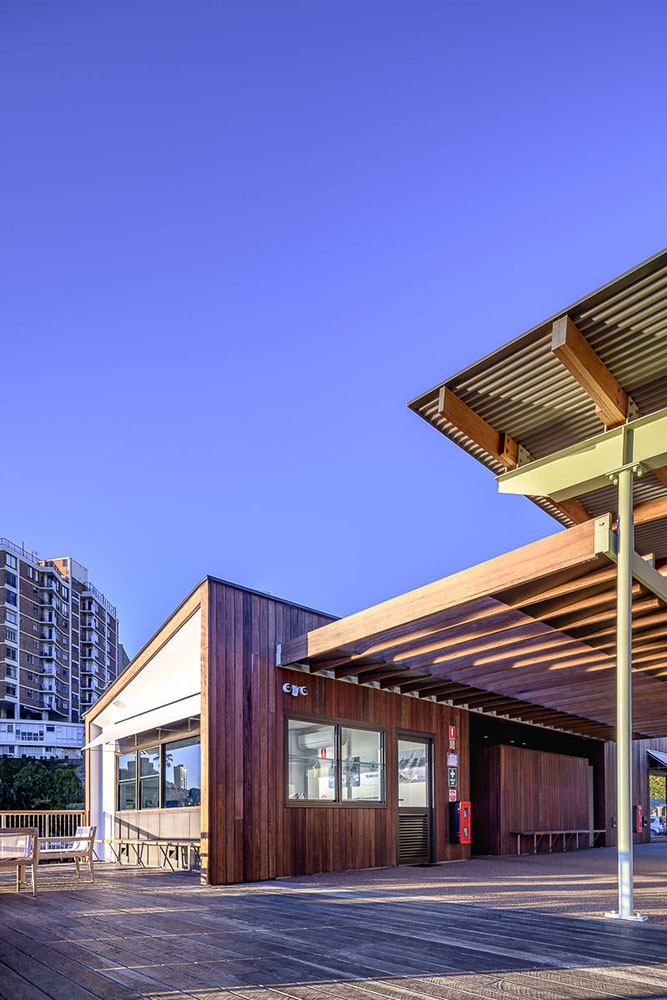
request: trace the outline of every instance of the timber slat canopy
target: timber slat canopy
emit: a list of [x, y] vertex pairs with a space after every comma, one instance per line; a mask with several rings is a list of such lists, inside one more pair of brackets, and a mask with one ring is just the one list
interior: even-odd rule
[[[605, 556], [596, 553], [594, 520], [574, 527], [290, 640], [279, 649], [278, 665], [307, 664], [311, 671], [330, 671], [333, 676], [432, 699], [594, 737], [614, 739], [615, 729], [616, 568]], [[667, 713], [667, 605], [635, 583], [633, 611], [633, 705], [635, 736], [664, 736]], [[658, 560], [657, 570], [667, 571]]]

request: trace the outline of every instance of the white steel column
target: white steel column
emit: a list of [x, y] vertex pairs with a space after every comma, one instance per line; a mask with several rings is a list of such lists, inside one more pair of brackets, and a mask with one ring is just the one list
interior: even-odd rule
[[632, 628], [632, 582], [631, 563], [634, 546], [633, 502], [633, 468], [624, 468], [618, 475], [618, 551], [617, 574], [617, 793], [618, 841], [618, 916], [623, 919], [633, 919], [633, 842], [632, 819], [632, 691], [631, 668]]

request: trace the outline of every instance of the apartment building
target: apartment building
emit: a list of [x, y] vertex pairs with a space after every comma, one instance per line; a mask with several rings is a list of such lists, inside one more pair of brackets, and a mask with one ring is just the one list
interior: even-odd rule
[[78, 755], [83, 744], [82, 716], [120, 672], [123, 658], [118, 638], [117, 610], [88, 578], [88, 570], [71, 557], [44, 559], [4, 538], [0, 538], [0, 754], [56, 757], [63, 758]]

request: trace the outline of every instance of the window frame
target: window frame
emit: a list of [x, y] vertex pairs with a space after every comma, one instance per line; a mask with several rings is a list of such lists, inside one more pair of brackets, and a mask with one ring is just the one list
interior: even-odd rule
[[[283, 749], [283, 805], [288, 808], [320, 808], [388, 809], [387, 749], [388, 741], [388, 726], [380, 724], [374, 725], [345, 718], [294, 712], [286, 712], [284, 716]], [[335, 799], [323, 800], [293, 799], [289, 798], [289, 724], [290, 720], [310, 722], [334, 727], [336, 772]], [[380, 734], [381, 800], [347, 800], [342, 798], [342, 781], [341, 728], [362, 730]]]
[[[164, 759], [166, 746], [181, 739], [194, 738], [198, 739], [200, 748], [200, 769], [201, 767], [201, 729], [200, 731], [185, 734], [181, 737], [158, 740], [152, 739], [141, 740], [133, 749], [115, 754], [115, 813], [136, 812], [154, 812], [158, 810], [168, 810], [170, 814], [187, 809], [200, 809], [202, 805], [196, 806], [164, 807], [164, 782], [165, 778]], [[141, 808], [141, 789], [139, 767], [139, 755], [141, 751], [149, 750], [157, 747], [159, 754], [158, 806]], [[135, 800], [137, 804], [134, 809], [119, 809], [119, 758], [130, 754], [135, 754]]]

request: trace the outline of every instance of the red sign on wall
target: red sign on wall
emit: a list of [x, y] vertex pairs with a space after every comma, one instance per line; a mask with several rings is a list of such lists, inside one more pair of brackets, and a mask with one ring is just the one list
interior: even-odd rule
[[326, 748], [322, 747], [320, 751], [321, 758], [326, 758], [327, 754]]
[[455, 740], [456, 736], [456, 727], [450, 724], [449, 729], [449, 739], [451, 740]]
[[455, 802], [456, 800], [457, 791], [456, 788], [450, 788], [449, 791], [449, 801], [451, 802]]

